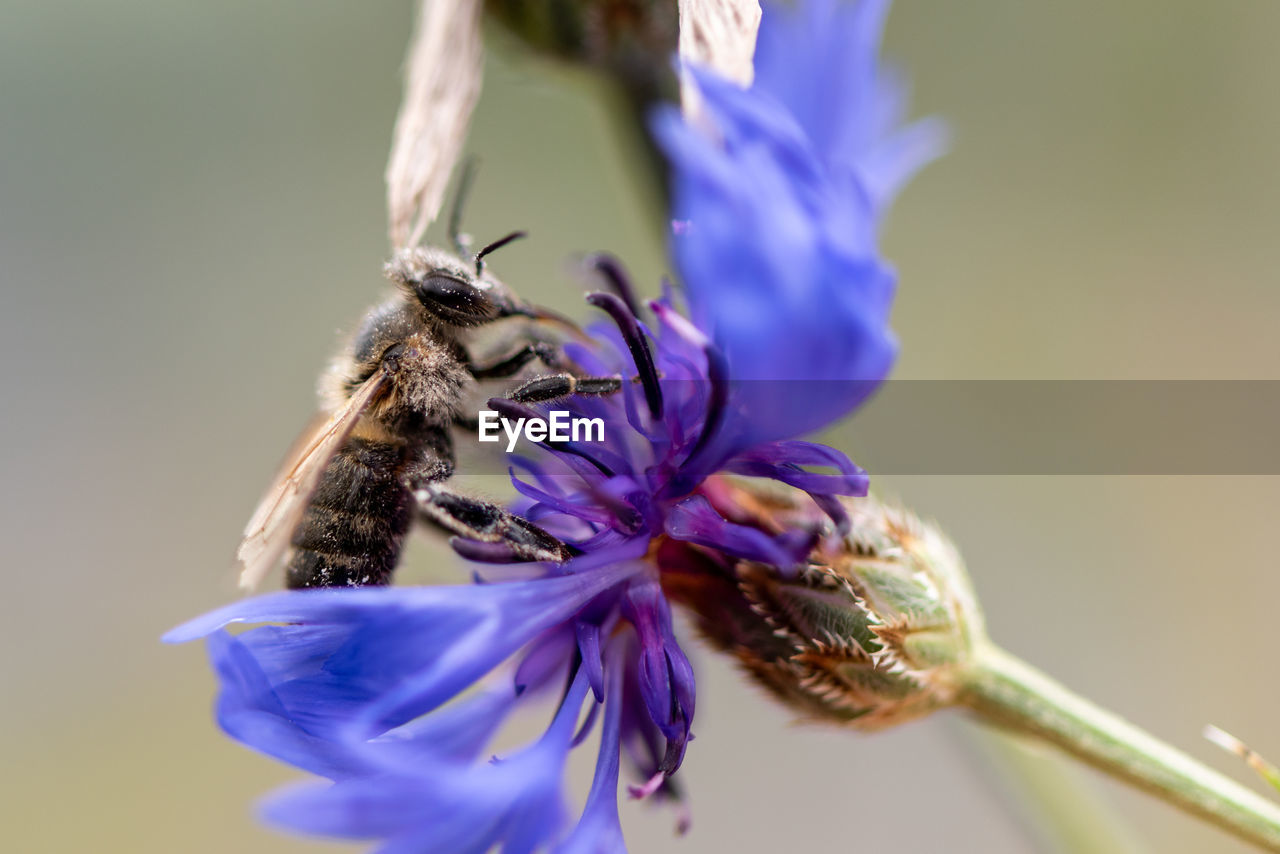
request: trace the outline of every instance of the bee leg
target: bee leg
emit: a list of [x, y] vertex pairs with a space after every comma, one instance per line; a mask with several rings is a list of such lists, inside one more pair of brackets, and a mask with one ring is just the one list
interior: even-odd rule
[[[421, 516], [429, 522], [447, 530], [461, 539], [506, 547], [515, 561], [550, 562], [562, 563], [575, 555], [577, 551], [549, 534], [539, 527], [491, 503], [454, 492], [438, 484], [420, 484], [413, 491]], [[465, 555], [470, 553], [466, 550], [459, 549]]]
[[529, 342], [509, 356], [486, 365], [469, 364], [468, 369], [472, 376], [478, 380], [501, 379], [512, 377], [536, 358], [550, 367], [557, 367], [560, 360], [554, 346], [541, 342]]
[[579, 377], [569, 374], [556, 374], [532, 379], [517, 388], [508, 396], [509, 400], [520, 403], [533, 403], [550, 401], [577, 394], [586, 395], [605, 395], [615, 393], [622, 388], [622, 380], [619, 376], [603, 377]]

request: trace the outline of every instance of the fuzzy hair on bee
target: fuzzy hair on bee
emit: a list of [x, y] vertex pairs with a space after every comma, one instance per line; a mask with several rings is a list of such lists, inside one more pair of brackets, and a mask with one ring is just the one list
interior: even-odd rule
[[[478, 381], [513, 377], [537, 359], [553, 371], [517, 387], [509, 399], [521, 402], [545, 401], [570, 394], [609, 394], [621, 387], [620, 377], [577, 377], [547, 336], [530, 332], [555, 315], [527, 304], [485, 268], [484, 257], [524, 234], [515, 232], [482, 248], [469, 263], [461, 259], [464, 243], [455, 238], [459, 254], [425, 246], [400, 250], [383, 270], [396, 287], [394, 295], [370, 311], [322, 377], [319, 390], [323, 416], [301, 437], [247, 526], [237, 556], [242, 587], [253, 588], [283, 558], [287, 585], [293, 588], [388, 584], [398, 563], [406, 534], [419, 521], [509, 554], [512, 560], [565, 561], [575, 551], [533, 524], [493, 504], [454, 491], [447, 483], [455, 468], [452, 430], [467, 423], [463, 406]], [[508, 352], [485, 364], [471, 357], [471, 333], [478, 327], [517, 317], [529, 319], [504, 341]]]

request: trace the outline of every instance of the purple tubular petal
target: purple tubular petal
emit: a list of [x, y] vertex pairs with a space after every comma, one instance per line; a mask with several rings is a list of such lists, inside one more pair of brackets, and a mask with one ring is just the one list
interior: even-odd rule
[[604, 702], [604, 685], [603, 664], [601, 656], [600, 626], [579, 620], [574, 624], [578, 649], [582, 659], [582, 666], [597, 702]]
[[710, 396], [703, 429], [690, 456], [694, 457], [709, 444], [719, 428], [724, 417], [726, 405], [729, 397], [729, 365], [723, 353], [717, 347], [709, 345], [705, 350]]
[[574, 737], [571, 743], [570, 747], [575, 748], [581, 745], [589, 735], [594, 726], [599, 711], [603, 700], [591, 704], [588, 708], [587, 714]]
[[719, 466], [725, 453], [717, 446], [717, 434], [725, 424], [726, 407], [730, 396], [728, 365], [723, 353], [716, 347], [709, 345], [704, 350], [707, 366], [707, 376], [710, 393], [702, 429], [695, 444], [679, 474], [671, 480], [668, 491], [673, 494], [682, 494], [692, 490], [696, 485]]
[[[645, 537], [626, 539], [611, 531], [604, 531], [597, 539], [593, 546], [583, 545], [584, 554], [575, 557], [561, 567], [562, 570], [589, 576], [605, 568], [612, 572], [625, 566], [629, 574], [634, 574], [643, 570], [645, 565], [640, 561], [648, 551], [649, 539]], [[605, 588], [612, 593], [623, 588]]]
[[520, 494], [562, 513], [595, 522], [606, 523], [613, 517], [608, 508], [600, 507], [581, 500], [574, 501], [564, 497], [555, 495], [526, 483], [518, 478], [513, 472], [509, 472], [512, 484]]
[[695, 679], [692, 667], [677, 641], [669, 624], [665, 627], [668, 674], [675, 693], [674, 699], [680, 717], [684, 722], [684, 737], [668, 740], [667, 749], [660, 767], [668, 776], [675, 772], [682, 763], [688, 743], [693, 737], [689, 730], [692, 721], [695, 705]]
[[835, 525], [837, 533], [841, 536], [847, 535], [851, 531], [852, 521], [840, 500], [833, 495], [809, 493], [814, 501], [832, 521]]
[[574, 676], [551, 725], [541, 738], [538, 745], [547, 744], [564, 749], [571, 743], [579, 711], [589, 689], [589, 685], [585, 675], [579, 670]]
[[[861, 497], [867, 494], [869, 479], [866, 473], [841, 452], [828, 446], [802, 441], [787, 441], [758, 446], [724, 463], [723, 470], [743, 475], [772, 478], [803, 490], [813, 495], [845, 495]], [[832, 467], [838, 471], [839, 475], [812, 473], [799, 467], [804, 465]]]
[[593, 780], [581, 818], [570, 834], [555, 850], [559, 854], [623, 854], [626, 850], [621, 828], [617, 799], [620, 765], [620, 737], [623, 700], [621, 691], [625, 671], [622, 663], [615, 654], [611, 662], [605, 703], [603, 727]]
[[649, 344], [637, 321], [634, 309], [628, 309], [627, 303], [615, 295], [604, 293], [593, 293], [586, 297], [588, 303], [607, 312], [616, 324], [630, 352], [642, 383], [649, 412], [654, 419], [661, 419], [663, 410], [663, 397]]
[[683, 756], [694, 711], [695, 690], [692, 669], [674, 636], [669, 605], [657, 581], [650, 578], [637, 578], [628, 587], [623, 603], [624, 613], [635, 628], [640, 644], [640, 654], [638, 674], [640, 690], [650, 717], [667, 741], [665, 756], [658, 769], [669, 775], [677, 769]]
[[[679, 799], [679, 793], [673, 779], [659, 769], [666, 751], [665, 739], [650, 716], [643, 694], [642, 681], [640, 677], [640, 662], [635, 649], [628, 647], [621, 710], [621, 743], [632, 766], [642, 780], [648, 781], [647, 785], [656, 786], [656, 791], [664, 795]], [[635, 787], [628, 786], [629, 791], [633, 797], [640, 797]]]
[[514, 685], [517, 693], [522, 694], [530, 688], [537, 689], [547, 684], [572, 658], [574, 647], [574, 638], [567, 630], [557, 629], [532, 644], [519, 665], [514, 676]]
[[758, 529], [730, 522], [721, 517], [703, 495], [694, 495], [671, 508], [667, 516], [665, 530], [672, 538], [715, 549], [734, 556], [787, 569], [801, 563], [806, 559], [808, 550], [799, 543], [772, 537]]

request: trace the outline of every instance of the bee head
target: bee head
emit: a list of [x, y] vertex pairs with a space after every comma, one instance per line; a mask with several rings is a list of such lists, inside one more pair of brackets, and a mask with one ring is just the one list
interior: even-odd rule
[[523, 234], [518, 232], [483, 248], [470, 265], [454, 255], [440, 249], [420, 247], [400, 251], [384, 268], [385, 275], [406, 290], [431, 315], [446, 325], [465, 327], [481, 325], [499, 318], [517, 315], [532, 316], [531, 309], [522, 302], [510, 288], [485, 270], [483, 260], [485, 255]]

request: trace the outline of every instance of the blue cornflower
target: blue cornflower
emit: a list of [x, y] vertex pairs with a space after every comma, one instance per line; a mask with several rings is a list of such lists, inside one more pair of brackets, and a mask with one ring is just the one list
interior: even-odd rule
[[[812, 0], [791, 11], [769, 7], [762, 23], [754, 84], [748, 91], [694, 68], [705, 112], [695, 126], [670, 108], [655, 115], [654, 127], [674, 174], [674, 256], [690, 311], [683, 313], [672, 288], [643, 307], [614, 263], [598, 261], [616, 291], [589, 297], [613, 322], [565, 350], [585, 371], [635, 376], [616, 397], [570, 400], [574, 414], [605, 420], [604, 443], [556, 444], [512, 474], [524, 514], [575, 548], [579, 555], [562, 565], [482, 570], [477, 586], [295, 591], [258, 597], [222, 608], [170, 632], [171, 642], [205, 637], [221, 685], [217, 720], [234, 739], [330, 780], [285, 791], [264, 806], [267, 820], [301, 832], [380, 841], [382, 851], [623, 851], [616, 796], [623, 752], [639, 778], [631, 795], [679, 797], [672, 780], [689, 744], [695, 707], [694, 673], [676, 635], [665, 587], [744, 558], [788, 570], [805, 562], [819, 530], [769, 531], [733, 520], [717, 471], [770, 478], [808, 492], [838, 528], [847, 521], [836, 497], [866, 495], [867, 476], [837, 450], [796, 439], [850, 412], [885, 378], [897, 348], [887, 323], [895, 280], [875, 248], [879, 217], [901, 181], [937, 151], [936, 127], [899, 128], [900, 89], [878, 69], [876, 49], [887, 2]], [[558, 703], [544, 735], [523, 749], [487, 757], [493, 737], [515, 708], [558, 688]], [[602, 717], [595, 777], [581, 817], [573, 823], [561, 782], [566, 757]], [[491, 565], [511, 559], [499, 546], [457, 541], [460, 553]], [[515, 403], [490, 402], [510, 416], [531, 414]], [[260, 624], [235, 636], [224, 629], [232, 622]]]
[[732, 369], [738, 406], [750, 414], [717, 437], [726, 450], [804, 434], [837, 420], [860, 404], [886, 376], [898, 349], [888, 321], [895, 285], [894, 274], [877, 253], [876, 234], [882, 212], [908, 176], [940, 152], [944, 136], [939, 124], [930, 120], [899, 128], [904, 104], [902, 82], [877, 63], [878, 44], [889, 0], [811, 0], [793, 9], [767, 6], [759, 33], [753, 86], [748, 92], [710, 73], [693, 70], [715, 134], [685, 122], [673, 108], [659, 114], [654, 130], [675, 167], [673, 218], [686, 226], [677, 231], [672, 249], [684, 283], [693, 321], [711, 334]]

